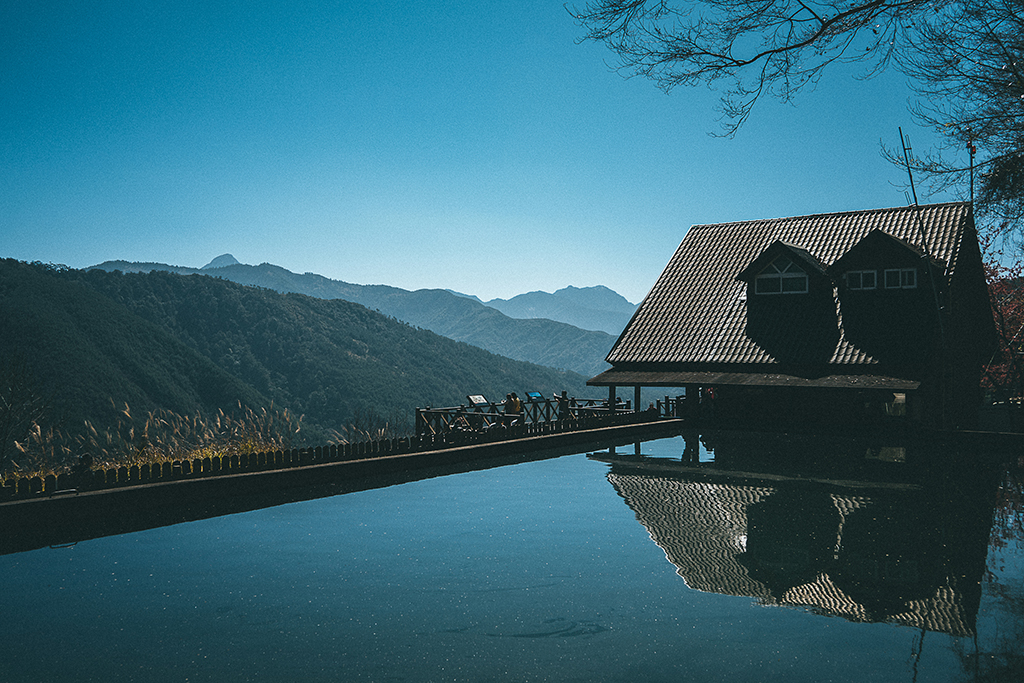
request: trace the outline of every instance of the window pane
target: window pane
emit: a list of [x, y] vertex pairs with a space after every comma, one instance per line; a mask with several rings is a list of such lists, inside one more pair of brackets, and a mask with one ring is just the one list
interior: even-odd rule
[[903, 269], [901, 272], [901, 284], [903, 288], [916, 288], [916, 269]]
[[794, 293], [806, 292], [808, 288], [808, 282], [806, 274], [801, 274], [798, 276], [790, 276], [782, 278], [782, 291]]
[[862, 289], [862, 273], [858, 271], [852, 271], [847, 274], [847, 284], [850, 289]]
[[757, 294], [772, 293], [779, 293], [781, 290], [781, 277], [777, 275], [763, 275], [757, 277], [755, 283], [755, 289]]

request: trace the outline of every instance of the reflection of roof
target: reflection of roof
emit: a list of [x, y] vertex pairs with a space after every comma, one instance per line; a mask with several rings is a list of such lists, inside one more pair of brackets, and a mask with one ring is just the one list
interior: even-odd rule
[[773, 489], [749, 486], [733, 486], [709, 483], [689, 482], [657, 477], [613, 474], [608, 476], [610, 482], [633, 510], [656, 544], [665, 551], [667, 559], [677, 567], [677, 572], [690, 588], [711, 593], [768, 598], [770, 593], [761, 583], [751, 578], [747, 570], [736, 558], [745, 550], [746, 524], [746, 507], [769, 496]]
[[[813, 580], [790, 587], [780, 595], [773, 596], [769, 587], [751, 575], [742, 555], [747, 552], [748, 508], [766, 500], [778, 491], [773, 487], [749, 484], [712, 483], [657, 476], [617, 473], [608, 473], [608, 480], [633, 511], [652, 539], [664, 552], [688, 587], [705, 592], [757, 598], [761, 604], [807, 607], [814, 611], [857, 621], [883, 620], [909, 626], [960, 636], [972, 634], [972, 619], [965, 612], [962, 599], [948, 579], [929, 598], [908, 600], [898, 614], [875, 615], [837, 585], [827, 571], [818, 573]], [[835, 531], [835, 555], [842, 552], [843, 529], [849, 519], [873, 504], [870, 497], [832, 492], [829, 497], [840, 519]]]
[[[785, 243], [793, 253], [807, 253], [807, 261], [831, 265], [875, 229], [919, 249], [921, 242], [914, 206], [886, 209], [692, 226], [665, 269], [606, 358], [613, 365], [632, 363], [710, 364], [778, 364], [772, 352], [747, 335], [746, 283], [735, 280], [773, 244]], [[958, 264], [960, 239], [971, 222], [968, 202], [920, 206], [921, 223], [928, 240], [929, 253], [934, 259], [948, 265], [945, 275], [948, 279]], [[878, 362], [845, 338], [840, 338], [826, 359], [830, 366], [841, 366], [846, 373]]]

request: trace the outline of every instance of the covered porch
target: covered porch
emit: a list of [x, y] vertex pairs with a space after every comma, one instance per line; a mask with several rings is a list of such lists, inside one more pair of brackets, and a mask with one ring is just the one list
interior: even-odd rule
[[789, 423], [829, 425], [903, 422], [907, 417], [920, 419], [927, 414], [927, 394], [920, 381], [880, 375], [852, 374], [833, 374], [810, 377], [787, 374], [754, 372], [635, 369], [612, 368], [589, 380], [587, 385], [608, 387], [610, 405], [616, 402], [618, 389], [633, 387], [633, 404], [638, 411], [648, 407], [642, 402], [641, 391], [645, 388], [673, 389], [653, 403], [663, 415], [728, 426], [764, 424], [783, 425]]

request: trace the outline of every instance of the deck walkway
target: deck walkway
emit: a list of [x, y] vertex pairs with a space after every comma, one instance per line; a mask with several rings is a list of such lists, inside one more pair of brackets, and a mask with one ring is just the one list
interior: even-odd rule
[[47, 496], [43, 495], [0, 503], [0, 554], [13, 553], [180, 523], [450, 474], [555, 457], [677, 435], [683, 427], [682, 420], [667, 419], [522, 437], [517, 439], [451, 446], [391, 454], [370, 455], [361, 458], [238, 473], [194, 474], [187, 478]]

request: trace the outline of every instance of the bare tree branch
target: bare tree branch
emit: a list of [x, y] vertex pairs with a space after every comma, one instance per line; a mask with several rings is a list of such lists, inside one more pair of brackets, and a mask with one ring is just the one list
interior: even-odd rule
[[[907, 75], [919, 101], [910, 110], [919, 123], [939, 131], [945, 143], [911, 165], [941, 188], [970, 186], [969, 150], [977, 150], [978, 213], [995, 221], [998, 230], [1024, 232], [1024, 0], [694, 0], [671, 3], [666, 0], [594, 0], [581, 9], [568, 9], [586, 32], [584, 39], [605, 42], [618, 56], [617, 69], [627, 77], [644, 76], [666, 91], [682, 86], [725, 84], [721, 99], [722, 135], [733, 136], [751, 114], [758, 100], [766, 95], [786, 102], [823, 77], [829, 66], [838, 62], [863, 64], [865, 79], [891, 67]], [[883, 151], [894, 162], [904, 166], [901, 155]]]

